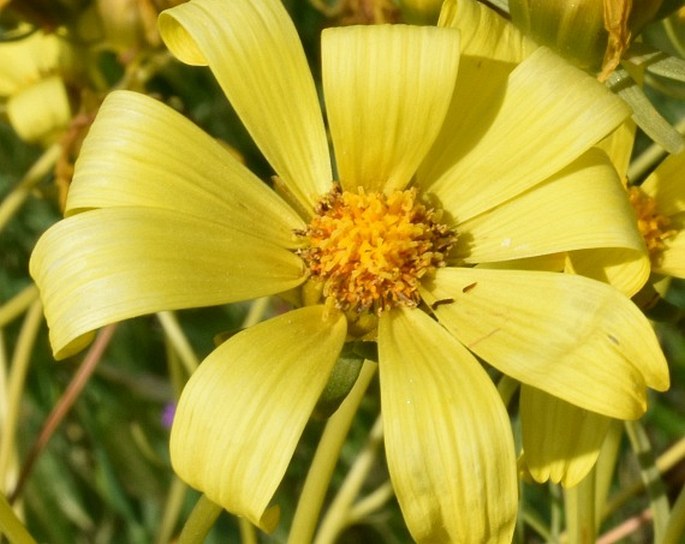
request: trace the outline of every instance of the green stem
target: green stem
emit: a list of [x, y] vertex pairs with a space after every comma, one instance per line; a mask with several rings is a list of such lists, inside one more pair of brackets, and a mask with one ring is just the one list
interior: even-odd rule
[[241, 544], [257, 544], [257, 539], [254, 525], [244, 518], [240, 517], [238, 519], [241, 538]]
[[171, 344], [187, 372], [190, 376], [199, 365], [199, 361], [185, 334], [179, 324], [174, 313], [170, 311], [157, 312], [158, 318], [167, 338]]
[[341, 531], [349, 522], [349, 514], [353, 502], [358, 495], [360, 489], [373, 465], [374, 460], [383, 439], [382, 417], [379, 416], [370, 432], [367, 442], [362, 450], [357, 456], [353, 465], [347, 474], [344, 481], [329, 508], [323, 520], [314, 544], [333, 544]]
[[[603, 520], [616, 511], [624, 505], [632, 498], [644, 490], [645, 486], [643, 480], [638, 480], [630, 484], [626, 485], [608, 502], [603, 510], [602, 516]], [[655, 464], [660, 474], [664, 473], [685, 458], [685, 436], [657, 458]]]
[[677, 499], [673, 506], [668, 523], [666, 527], [662, 544], [677, 544], [685, 541], [685, 486], [681, 490]]
[[5, 420], [2, 426], [2, 432], [0, 442], [0, 487], [7, 485], [7, 473], [15, 447], [16, 429], [19, 418], [21, 401], [24, 389], [25, 380], [37, 334], [43, 321], [42, 306], [39, 300], [35, 300], [27, 312], [18, 337], [10, 368], [7, 388]]
[[348, 522], [351, 524], [355, 523], [368, 517], [373, 512], [377, 510], [390, 500], [395, 495], [394, 490], [390, 481], [386, 481], [375, 490], [364, 497], [354, 504], [350, 509], [348, 515]]
[[181, 511], [186, 494], [188, 488], [184, 482], [175, 476], [172, 480], [166, 500], [162, 517], [154, 544], [167, 544], [171, 542], [175, 527]]
[[648, 493], [653, 517], [654, 535], [654, 543], [659, 544], [663, 542], [666, 527], [668, 523], [669, 513], [669, 503], [658, 468], [656, 466], [651, 446], [643, 426], [637, 421], [627, 421], [625, 425], [631, 446], [640, 466], [642, 478]]
[[202, 544], [222, 511], [222, 507], [213, 502], [203, 494], [199, 499], [187, 520], [178, 539], [178, 544]]
[[17, 185], [3, 200], [0, 204], [0, 230], [1, 232], [29, 195], [33, 189], [54, 166], [62, 151], [61, 145], [55, 144], [43, 153], [27, 172]]
[[369, 361], [365, 361], [355, 384], [346, 398], [327, 423], [308, 472], [300, 499], [293, 520], [288, 540], [288, 544], [298, 544], [311, 542], [328, 486], [350, 427], [366, 391], [377, 369], [377, 364]]
[[38, 290], [36, 285], [31, 283], [5, 303], [0, 308], [0, 327], [3, 327], [15, 319], [27, 310], [32, 303], [38, 298]]
[[595, 542], [596, 538], [595, 505], [595, 472], [594, 467], [585, 478], [576, 486], [565, 490], [565, 498], [568, 540], [569, 544], [591, 544]]

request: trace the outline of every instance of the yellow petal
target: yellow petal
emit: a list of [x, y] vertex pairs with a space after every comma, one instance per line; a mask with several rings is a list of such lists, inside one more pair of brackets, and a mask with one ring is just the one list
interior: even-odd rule
[[673, 235], [664, 241], [665, 246], [664, 250], [660, 252], [652, 268], [655, 273], [664, 274], [674, 277], [681, 278], [685, 278], [685, 214], [680, 214], [670, 219], [671, 223], [669, 227], [675, 231]]
[[400, 25], [381, 25], [326, 29], [322, 36], [322, 57], [324, 93], [341, 186], [353, 191], [361, 186], [374, 191], [400, 189], [405, 187], [433, 142], [442, 124], [455, 85], [459, 56], [459, 36], [456, 30]]
[[646, 408], [646, 385], [662, 391], [669, 385], [668, 367], [654, 332], [647, 319], [630, 300], [611, 286], [579, 276], [546, 272], [452, 268], [437, 270], [434, 281], [422, 290], [422, 297], [430, 306], [438, 300], [454, 301], [434, 306], [436, 316], [466, 347], [500, 370], [516, 379], [583, 408], [620, 419], [633, 419], [641, 416]]
[[596, 250], [592, 249], [573, 251], [568, 254], [568, 260], [565, 268], [566, 272], [577, 274], [604, 282], [613, 286], [629, 297], [635, 295], [645, 284], [649, 278], [651, 271], [651, 266], [649, 257], [645, 250], [639, 251], [627, 249], [602, 248]]
[[567, 487], [575, 486], [586, 476], [595, 464], [608, 429], [611, 419], [577, 407], [525, 384], [521, 388], [520, 411], [524, 458], [527, 468], [534, 479], [540, 483], [550, 480], [555, 483], [561, 483]]
[[54, 72], [60, 64], [60, 59], [65, 53], [65, 42], [55, 34], [48, 34], [38, 30], [24, 39], [16, 41], [8, 41], [0, 43], [0, 96], [8, 96], [36, 82]]
[[7, 115], [12, 126], [20, 138], [28, 142], [41, 142], [48, 143], [66, 128], [71, 118], [71, 109], [64, 82], [57, 76], [51, 76], [24, 88], [9, 98], [6, 107]]
[[494, 61], [506, 63], [519, 63], [536, 49], [537, 45], [531, 40], [523, 35], [515, 26], [481, 3], [474, 0], [446, 0], [443, 5], [438, 25], [460, 29], [462, 39], [462, 54], [467, 56], [480, 57]]
[[610, 158], [612, 163], [616, 169], [623, 184], [627, 184], [627, 173], [633, 148], [636, 132], [636, 123], [631, 119], [624, 122], [614, 131], [598, 143], [598, 147], [605, 151]]
[[220, 144], [184, 117], [162, 103], [142, 94], [118, 90], [105, 99], [83, 145], [67, 202], [67, 215], [93, 207], [135, 206], [160, 208], [186, 213], [229, 226], [233, 229], [267, 239], [286, 247], [292, 247], [294, 243], [293, 230], [303, 228], [304, 224], [297, 214], [269, 188], [240, 163]]
[[501, 102], [477, 102], [484, 110], [478, 112], [470, 111], [467, 117], [468, 124], [457, 124], [448, 116], [446, 123], [452, 123], [456, 143], [451, 146], [453, 165], [432, 184], [426, 173], [421, 183], [425, 189], [436, 193], [444, 208], [461, 222], [498, 205], [543, 181], [571, 163], [622, 122], [630, 113], [629, 108], [603, 86], [547, 49], [540, 48], [523, 62], [511, 73]]
[[183, 62], [198, 65], [208, 64], [228, 98], [255, 141], [278, 175], [301, 204], [311, 210], [319, 197], [330, 189], [332, 177], [328, 145], [316, 90], [297, 32], [280, 0], [194, 0], [161, 13], [159, 20], [160, 34], [171, 52]]
[[182, 479], [230, 512], [242, 516], [266, 531], [273, 530], [278, 520], [278, 507], [267, 508], [281, 480], [302, 432], [339, 354], [346, 335], [346, 322], [340, 313], [326, 318], [323, 306], [309, 306], [277, 317], [240, 332], [213, 351], [191, 377], [183, 391], [177, 407], [171, 432], [170, 449], [173, 468]]
[[301, 260], [289, 251], [261, 238], [240, 232], [223, 225], [166, 209], [117, 207], [89, 211], [61, 221], [48, 230], [37, 243], [30, 262], [31, 274], [40, 289], [50, 330], [50, 339], [56, 358], [65, 358], [84, 346], [81, 336], [106, 324], [158, 311], [221, 304], [280, 292], [295, 287], [304, 280]]
[[386, 452], [391, 479], [407, 525], [417, 542], [449, 542], [510, 543], [517, 511], [517, 490], [514, 445], [507, 413], [491, 380], [473, 356], [448, 332], [421, 310], [401, 309], [382, 314], [379, 325], [379, 372]]
[[635, 216], [624, 189], [606, 155], [597, 149], [592, 149], [550, 179], [505, 203], [457, 226], [457, 232], [463, 242], [457, 244], [455, 256], [467, 263], [489, 262], [514, 259], [585, 248], [628, 248], [639, 254], [644, 254], [644, 244], [636, 225]]
[[641, 189], [656, 200], [657, 209], [660, 214], [671, 216], [685, 211], [685, 183], [683, 183], [683, 171], [685, 171], [685, 150], [675, 155], [669, 155], [645, 181], [641, 186]]

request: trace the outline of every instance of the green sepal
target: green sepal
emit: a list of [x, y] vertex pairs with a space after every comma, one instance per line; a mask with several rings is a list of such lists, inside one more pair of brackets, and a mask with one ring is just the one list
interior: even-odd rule
[[342, 402], [346, 398], [356, 381], [365, 359], [377, 360], [377, 346], [375, 342], [368, 342], [357, 341], [346, 343], [332, 371], [328, 381], [318, 401], [312, 416], [317, 419], [327, 419], [336, 411]]

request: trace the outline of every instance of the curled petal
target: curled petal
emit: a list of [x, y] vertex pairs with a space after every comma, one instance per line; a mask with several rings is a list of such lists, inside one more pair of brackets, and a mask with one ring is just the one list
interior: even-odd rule
[[514, 259], [587, 248], [624, 248], [647, 259], [643, 241], [637, 229], [634, 212], [627, 199], [625, 191], [606, 155], [597, 149], [592, 149], [550, 179], [501, 205], [459, 225], [456, 230], [463, 241], [458, 247], [454, 256], [468, 263], [489, 262]]
[[163, 12], [159, 19], [160, 33], [167, 46], [183, 62], [199, 65], [209, 65], [223, 90], [257, 145], [290, 191], [306, 209], [312, 210], [319, 197], [330, 189], [332, 178], [328, 146], [316, 89], [296, 30], [280, 0], [194, 0]]
[[[649, 321], [627, 297], [611, 286], [576, 275], [529, 271], [448, 268], [438, 270], [432, 283], [427, 283], [421, 294], [428, 304], [433, 304], [439, 321], [469, 349], [508, 375], [582, 408], [619, 419], [636, 419], [646, 410], [646, 386], [663, 391], [669, 386], [668, 366]], [[434, 305], [439, 300], [450, 300], [448, 304]]]
[[293, 247], [293, 230], [303, 228], [303, 222], [291, 208], [219, 143], [187, 119], [166, 105], [145, 95], [128, 91], [115, 91], [105, 99], [82, 147], [73, 181], [68, 194], [66, 213], [72, 215], [84, 209], [116, 206], [161, 208], [180, 212], [227, 225], [234, 229], [269, 239], [286, 247]]
[[174, 418], [170, 442], [170, 451], [173, 468], [181, 478], [232, 513], [243, 516], [264, 530], [271, 532], [279, 519], [278, 507], [267, 508], [281, 480], [302, 432], [339, 354], [346, 335], [346, 321], [341, 314], [327, 316], [324, 306], [309, 306], [277, 317], [242, 331], [222, 344], [210, 354], [191, 377], [183, 391]]
[[473, 356], [448, 332], [421, 310], [401, 309], [382, 314], [379, 325], [379, 365], [382, 411], [385, 434], [386, 455], [393, 485], [406, 522], [415, 540], [419, 542], [465, 542], [510, 543], [516, 518], [517, 504], [516, 464], [510, 424], [505, 408], [491, 380]]
[[[462, 222], [518, 195], [548, 178], [574, 161], [629, 116], [630, 109], [606, 88], [547, 49], [541, 47], [514, 69], [509, 76], [502, 96], [496, 101], [478, 101], [479, 113], [471, 110], [459, 117], [452, 118], [448, 115], [445, 126], [451, 125], [452, 141], [447, 143], [450, 153], [443, 152], [435, 159], [439, 164], [424, 172], [422, 184], [426, 190], [434, 192], [444, 207], [457, 221]], [[488, 79], [489, 73], [481, 73], [481, 77]], [[458, 79], [457, 90], [461, 83]]]
[[221, 304], [281, 292], [299, 285], [304, 280], [302, 263], [299, 258], [287, 250], [267, 240], [231, 229], [227, 226], [164, 209], [116, 207], [91, 210], [60, 221], [46, 232], [37, 243], [30, 261], [30, 272], [40, 289], [50, 330], [50, 339], [56, 358], [64, 358], [83, 348], [85, 341], [82, 336], [104, 325], [129, 318], [159, 311]]

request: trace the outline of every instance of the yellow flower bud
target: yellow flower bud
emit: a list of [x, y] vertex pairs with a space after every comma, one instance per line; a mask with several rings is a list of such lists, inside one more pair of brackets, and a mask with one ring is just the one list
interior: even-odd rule
[[510, 0], [509, 4], [512, 20], [520, 29], [540, 43], [551, 47], [583, 69], [602, 72], [601, 78], [606, 77], [618, 64], [622, 55], [628, 47], [631, 40], [658, 12], [663, 0], [580, 0], [572, 2], [565, 0]]

